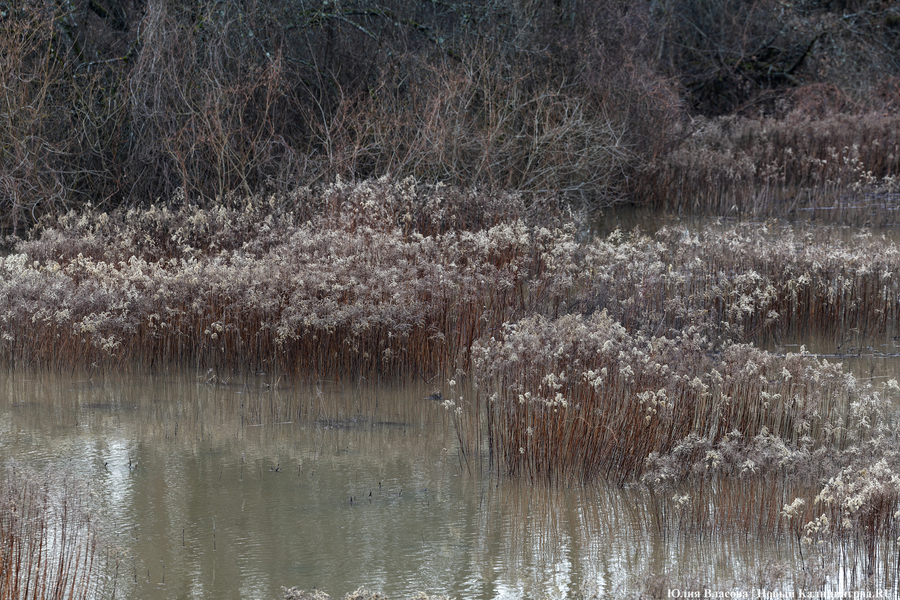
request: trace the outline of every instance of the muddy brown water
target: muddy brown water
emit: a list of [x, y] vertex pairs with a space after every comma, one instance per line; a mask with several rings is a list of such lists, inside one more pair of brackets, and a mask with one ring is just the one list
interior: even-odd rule
[[603, 596], [638, 590], [651, 574], [666, 573], [673, 582], [702, 575], [705, 585], [749, 588], [773, 565], [788, 572], [797, 564], [796, 545], [746, 536], [719, 536], [711, 540], [659, 530], [645, 492], [601, 485], [549, 488], [502, 479], [461, 459], [454, 432], [441, 403], [427, 398], [435, 388], [423, 386], [381, 386], [357, 382], [309, 382], [293, 385], [262, 374], [210, 381], [205, 374], [183, 371], [160, 374], [136, 373], [87, 379], [55, 374], [3, 373], [0, 377], [0, 461], [22, 469], [63, 471], [87, 483], [92, 493], [91, 503], [102, 517], [108, 569], [106, 597], [155, 599], [192, 598], [279, 599], [282, 586], [314, 587], [339, 597], [364, 585], [393, 598], [408, 598], [419, 591], [473, 599], [574, 598], [588, 590]]
[[518, 597], [536, 592], [570, 590], [582, 581], [588, 569], [591, 536], [580, 537], [578, 499], [530, 492], [521, 486], [497, 485], [497, 480], [468, 471], [458, 455], [455, 436], [439, 403], [427, 398], [427, 388], [344, 385], [328, 381], [287, 387], [257, 376], [222, 383], [186, 372], [163, 375], [136, 374], [84, 381], [63, 376], [11, 374], [1, 378], [0, 458], [23, 468], [61, 470], [89, 483], [114, 552], [109, 558], [119, 598], [277, 598], [282, 586], [317, 587], [338, 596], [364, 585], [401, 598], [421, 590], [475, 598]]

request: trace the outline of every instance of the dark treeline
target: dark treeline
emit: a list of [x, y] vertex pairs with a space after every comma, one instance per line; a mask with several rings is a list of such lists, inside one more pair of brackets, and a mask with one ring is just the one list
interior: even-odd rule
[[[666, 158], [685, 136], [688, 116], [735, 114], [782, 117], [792, 111], [859, 114], [874, 110], [896, 115], [900, 64], [900, 9], [885, 1], [806, 2], [670, 0], [496, 0], [12, 0], [2, 0], [0, 10], [0, 226], [18, 232], [43, 214], [90, 204], [99, 207], [131, 206], [173, 197], [177, 188], [193, 203], [235, 194], [282, 193], [316, 182], [386, 175], [483, 188], [562, 193], [598, 206], [625, 200], [653, 201], [655, 190], [677, 178]], [[668, 194], [660, 200], [665, 206], [685, 204]]]

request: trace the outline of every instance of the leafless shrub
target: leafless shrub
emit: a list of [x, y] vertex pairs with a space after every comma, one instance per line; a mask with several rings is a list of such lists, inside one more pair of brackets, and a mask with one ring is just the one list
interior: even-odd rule
[[636, 148], [630, 147], [624, 123], [608, 112], [608, 107], [591, 101], [580, 88], [537, 75], [542, 67], [528, 63], [509, 65], [491, 56], [489, 49], [475, 48], [464, 64], [447, 59], [437, 65], [416, 65], [415, 72], [420, 80], [413, 86], [410, 81], [392, 79], [389, 73], [375, 89], [367, 90], [365, 97], [346, 96], [332, 119], [321, 125], [319, 137], [327, 152], [322, 172], [333, 172], [348, 177], [386, 173], [412, 177], [423, 182], [444, 182], [456, 186], [476, 186], [491, 190], [519, 190], [584, 198], [597, 205], [622, 200], [630, 164], [637, 160]]
[[43, 215], [87, 203], [102, 207], [145, 205], [183, 190], [188, 199], [208, 206], [231, 195], [290, 194], [300, 185], [385, 176], [500, 191], [513, 188], [527, 194], [558, 194], [600, 205], [625, 198], [635, 166], [673, 116], [674, 94], [664, 80], [654, 75], [643, 43], [647, 22], [614, 1], [604, 2], [609, 10], [598, 10], [595, 3], [572, 5], [570, 17], [588, 15], [578, 26], [549, 7], [517, 5], [417, 4], [402, 0], [329, 6], [305, 1], [298, 5], [276, 0], [203, 3], [151, 0], [146, 6], [76, 2], [60, 5], [33, 0], [4, 12], [0, 43], [3, 48], [6, 152], [0, 171], [0, 213], [4, 226], [17, 232]]
[[679, 79], [685, 87], [687, 101], [696, 113], [708, 116], [739, 113], [748, 114], [759, 109], [778, 112], [792, 103], [792, 90], [820, 86], [836, 90], [855, 105], [878, 110], [878, 82], [887, 77], [896, 77], [900, 71], [900, 63], [896, 49], [898, 12], [895, 4], [881, 0], [867, 0], [860, 2], [800, 2], [789, 5], [767, 0], [749, 3], [732, 1], [709, 3], [692, 0], [672, 0], [651, 5], [651, 12], [659, 67]]
[[51, 51], [54, 26], [52, 16], [40, 6], [26, 3], [18, 20], [0, 29], [0, 98], [5, 108], [0, 115], [0, 143], [2, 162], [0, 169], [0, 225], [15, 230], [19, 225], [33, 220], [32, 211], [41, 212], [66, 199], [64, 167], [72, 147], [65, 139], [65, 131], [70, 125], [67, 115], [56, 111], [54, 97], [68, 92], [64, 72]]

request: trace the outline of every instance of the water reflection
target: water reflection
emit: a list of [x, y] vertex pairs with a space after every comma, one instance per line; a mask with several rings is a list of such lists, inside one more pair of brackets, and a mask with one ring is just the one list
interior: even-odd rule
[[323, 381], [287, 385], [260, 375], [213, 382], [190, 373], [140, 374], [81, 381], [51, 374], [26, 375], [11, 373], [0, 380], [0, 460], [63, 470], [89, 482], [113, 549], [108, 558], [116, 598], [278, 598], [281, 586], [318, 587], [338, 597], [363, 585], [400, 599], [421, 591], [465, 598], [572, 598], [587, 592], [601, 596], [643, 586], [649, 573], [664, 573], [673, 580], [702, 573], [706, 582], [725, 585], [759, 579], [760, 565], [796, 564], [795, 547], [788, 541], [720, 536], [712, 540], [674, 533], [659, 524], [646, 491], [603, 486], [552, 489], [469, 472], [458, 455], [456, 438], [440, 403], [425, 398], [433, 391], [423, 387], [359, 386]]

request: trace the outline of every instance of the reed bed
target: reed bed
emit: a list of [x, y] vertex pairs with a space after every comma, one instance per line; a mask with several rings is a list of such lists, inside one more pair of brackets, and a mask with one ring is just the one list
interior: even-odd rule
[[100, 549], [96, 524], [90, 513], [82, 504], [81, 493], [67, 480], [56, 486], [33, 476], [28, 476], [9, 469], [0, 487], [0, 578], [0, 597], [4, 600], [67, 600], [93, 598], [97, 590], [97, 582], [101, 572]]
[[603, 311], [590, 316], [568, 315], [555, 320], [538, 315], [507, 326], [498, 338], [474, 344], [472, 352], [475, 396], [469, 407], [484, 414], [484, 430], [466, 430], [467, 435], [484, 438], [497, 474], [552, 485], [599, 480], [644, 488], [651, 495], [654, 525], [664, 536], [673, 531], [702, 535], [726, 535], [741, 532], [796, 541], [801, 558], [843, 565], [854, 576], [889, 582], [897, 579], [897, 565], [888, 558], [897, 554], [900, 531], [900, 463], [896, 449], [900, 386], [894, 378], [877, 386], [844, 373], [841, 366], [804, 352], [778, 356], [745, 344], [731, 344], [713, 353], [707, 341], [689, 327], [676, 337], [634, 335]]
[[733, 341], [762, 344], [808, 334], [832, 336], [840, 353], [871, 335], [896, 336], [900, 290], [895, 274], [900, 255], [895, 243], [871, 235], [848, 241], [775, 227], [724, 226], [699, 233], [670, 227], [652, 236], [616, 232], [605, 239], [581, 240], [574, 220], [553, 202], [526, 205], [521, 197], [420, 186], [408, 180], [338, 183], [323, 190], [300, 190], [290, 198], [232, 200], [208, 211], [189, 204], [184, 197], [143, 210], [73, 213], [48, 221], [0, 262], [0, 358], [22, 367], [89, 368], [171, 364], [306, 373], [433, 375], [467, 368], [470, 345], [496, 335], [504, 325], [534, 315], [592, 314], [604, 309], [630, 332], [671, 337], [691, 326], [717, 349]]
[[[66, 369], [182, 364], [197, 368], [277, 372], [298, 375], [444, 379], [443, 397], [467, 460], [485, 448], [498, 472], [535, 481], [610, 480], [622, 484], [640, 482], [663, 494], [660, 511], [688, 527], [799, 532], [825, 515], [830, 537], [858, 536], [867, 547], [894, 534], [898, 464], [889, 450], [895, 417], [885, 408], [898, 391], [893, 386], [871, 387], [817, 356], [803, 351], [781, 357], [758, 348], [805, 336], [825, 336], [838, 354], [897, 335], [900, 301], [898, 246], [886, 238], [864, 233], [845, 241], [820, 229], [795, 229], [774, 224], [718, 224], [699, 232], [670, 226], [652, 235], [617, 231], [602, 240], [584, 237], [575, 219], [551, 200], [528, 204], [521, 198], [385, 179], [300, 190], [288, 197], [227, 199], [211, 210], [194, 206], [183, 195], [143, 210], [72, 213], [49, 220], [0, 262], [0, 355], [9, 365]], [[803, 510], [785, 510], [798, 498]], [[683, 491], [701, 485], [703, 496]], [[741, 503], [754, 497], [753, 511]]]
[[[649, 460], [661, 454], [691, 462], [703, 459], [702, 469], [718, 468], [724, 457], [715, 446], [724, 440], [742, 446], [760, 462], [771, 460], [766, 453], [802, 444], [810, 451], [825, 447], [840, 447], [859, 434], [847, 407], [858, 391], [839, 367], [803, 353], [779, 357], [742, 344], [733, 344], [712, 356], [705, 339], [689, 327], [677, 337], [651, 337], [631, 334], [604, 311], [587, 318], [569, 315], [555, 321], [537, 316], [508, 327], [501, 338], [473, 345], [474, 373], [480, 396], [486, 399], [491, 449], [498, 458], [497, 464], [512, 474], [554, 480], [606, 478], [624, 482], [640, 476]], [[667, 468], [656, 468], [656, 479], [669, 477]]]
[[[3, 261], [5, 310], [1, 352], [10, 363], [68, 368], [75, 365], [188, 364], [318, 373], [431, 372], [450, 364], [485, 330], [513, 317], [523, 306], [522, 285], [539, 261], [541, 248], [523, 219], [528, 213], [515, 196], [479, 202], [470, 210], [467, 195], [434, 189], [428, 194], [417, 192], [414, 185], [367, 183], [347, 187], [340, 183], [315, 198], [319, 217], [306, 220], [261, 201], [208, 211], [186, 206], [176, 210], [160, 207], [111, 215], [93, 213], [62, 217]], [[520, 218], [505, 219], [507, 211]]]
[[900, 158], [900, 118], [891, 111], [865, 114], [812, 114], [796, 110], [780, 118], [726, 117], [693, 121], [676, 134], [681, 140], [672, 151], [647, 165], [640, 185], [647, 203], [658, 210], [749, 217], [799, 217], [834, 223], [877, 224], [897, 223], [900, 218], [900, 182], [897, 178]]
[[862, 340], [885, 339], [897, 335], [899, 286], [893, 273], [900, 259], [896, 243], [865, 232], [844, 241], [822, 229], [799, 229], [779, 225], [738, 224], [708, 227], [703, 233], [680, 228], [664, 228], [651, 237], [635, 232], [627, 235], [616, 231], [606, 239], [576, 249], [570, 245], [557, 247], [549, 270], [582, 269], [581, 279], [573, 279], [575, 312], [587, 313], [605, 308], [627, 328], [653, 334], [678, 331], [689, 325], [699, 326], [712, 342], [737, 341], [765, 344], [817, 335], [835, 341], [835, 353], [844, 352]]

